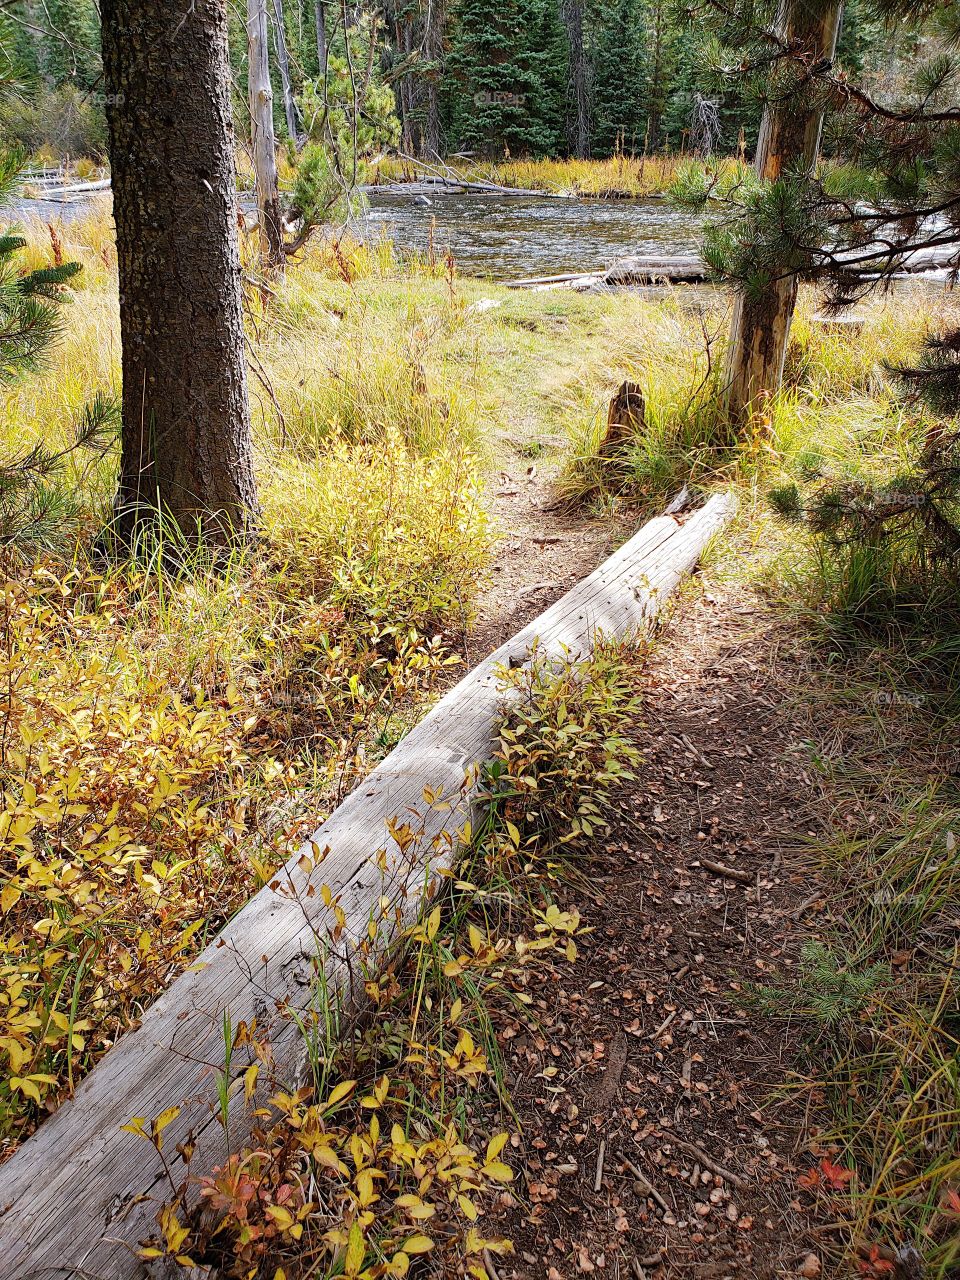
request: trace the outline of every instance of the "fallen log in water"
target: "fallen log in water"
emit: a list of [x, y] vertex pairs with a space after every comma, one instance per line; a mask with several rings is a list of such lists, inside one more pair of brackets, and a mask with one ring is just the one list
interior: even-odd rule
[[490, 182], [465, 180], [457, 178], [424, 177], [411, 181], [400, 181], [367, 185], [363, 189], [366, 194], [397, 194], [412, 197], [435, 194], [439, 192], [451, 194], [480, 194], [515, 197], [531, 197], [549, 199], [576, 199], [577, 197], [569, 193], [505, 186]]
[[[126, 1280], [163, 1273], [137, 1255], [137, 1243], [155, 1232], [154, 1214], [171, 1193], [154, 1147], [121, 1128], [135, 1117], [154, 1118], [170, 1106], [182, 1108], [164, 1131], [164, 1157], [183, 1173], [176, 1147], [189, 1139], [196, 1143], [191, 1170], [206, 1174], [228, 1155], [224, 1127], [219, 1121], [217, 1076], [224, 1070], [224, 1019], [257, 1027], [257, 1039], [269, 1035], [277, 1079], [295, 1088], [305, 1076], [306, 1048], [301, 1032], [284, 1010], [304, 1010], [317, 1003], [317, 964], [322, 968], [328, 994], [352, 997], [358, 944], [377, 923], [369, 963], [382, 957], [439, 882], [436, 872], [451, 860], [455, 839], [474, 803], [479, 763], [488, 758], [495, 741], [499, 704], [498, 669], [527, 663], [533, 644], [547, 658], [588, 653], [597, 635], [624, 635], [652, 621], [664, 601], [734, 511], [734, 499], [719, 494], [685, 521], [669, 515], [652, 520], [593, 573], [467, 675], [343, 803], [278, 877], [280, 888], [266, 887], [249, 902], [189, 971], [180, 976], [86, 1078], [75, 1093], [0, 1169], [0, 1274], [4, 1280]], [[242, 1088], [234, 1093], [229, 1112], [231, 1148], [235, 1151], [249, 1129]], [[386, 825], [396, 818], [422, 833], [414, 845], [388, 839]], [[248, 1060], [238, 1049], [230, 1065], [231, 1080], [240, 1081]], [[424, 798], [425, 787], [449, 802], [448, 812]], [[334, 893], [334, 908], [324, 905], [323, 885]]]
[[[522, 289], [569, 288], [583, 290], [664, 283], [700, 283], [715, 279], [706, 263], [696, 255], [664, 256], [645, 256], [635, 255], [619, 260], [606, 270], [558, 274], [503, 282], [507, 288]], [[960, 252], [956, 245], [915, 250], [903, 256], [896, 266], [896, 274], [918, 274], [957, 267], [960, 262]], [[877, 268], [864, 260], [858, 272], [865, 277], [877, 274]]]

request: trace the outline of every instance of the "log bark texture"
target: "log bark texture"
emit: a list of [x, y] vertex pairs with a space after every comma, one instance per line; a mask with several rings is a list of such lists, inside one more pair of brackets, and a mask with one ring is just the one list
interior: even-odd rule
[[[497, 671], [529, 662], [531, 646], [547, 657], [586, 655], [598, 634], [623, 636], [652, 622], [665, 599], [733, 513], [733, 499], [719, 494], [683, 522], [670, 516], [653, 519], [598, 569], [467, 675], [317, 830], [306, 852], [329, 851], [315, 869], [294, 857], [280, 876], [281, 891], [265, 888], [236, 916], [191, 970], [181, 975], [147, 1012], [139, 1028], [126, 1034], [61, 1107], [0, 1170], [0, 1255], [3, 1280], [140, 1280], [149, 1274], [135, 1246], [155, 1230], [154, 1214], [170, 1192], [152, 1147], [120, 1128], [135, 1116], [152, 1118], [177, 1103], [183, 1108], [164, 1133], [165, 1153], [190, 1136], [197, 1142], [193, 1173], [205, 1173], [226, 1158], [224, 1131], [217, 1117], [216, 1073], [224, 1067], [223, 1020], [227, 1011], [234, 1026], [256, 1020], [259, 1036], [269, 1032], [278, 1078], [291, 1088], [301, 1083], [307, 1066], [303, 1037], [291, 1018], [278, 1013], [283, 1006], [302, 1011], [317, 1003], [317, 965], [322, 963], [328, 990], [348, 999], [358, 978], [356, 958], [372, 918], [380, 925], [373, 948], [381, 957], [440, 881], [436, 873], [450, 862], [456, 833], [472, 813], [479, 763], [490, 757], [502, 699]], [[421, 839], [404, 854], [386, 831], [395, 816], [421, 830]], [[231, 1107], [231, 1139], [235, 1150], [248, 1124], [241, 1089]], [[329, 885], [346, 923], [340, 938], [332, 939], [333, 916], [318, 888]], [[449, 812], [425, 801], [425, 786], [451, 803]], [[248, 1063], [238, 1052], [230, 1067], [238, 1080]]]
[[224, 541], [255, 519], [257, 510], [244, 354], [227, 33], [226, 0], [102, 0], [102, 39], [119, 270], [123, 395], [122, 459], [117, 504], [119, 531], [127, 537], [162, 508], [188, 537], [195, 539], [199, 520], [208, 539]]

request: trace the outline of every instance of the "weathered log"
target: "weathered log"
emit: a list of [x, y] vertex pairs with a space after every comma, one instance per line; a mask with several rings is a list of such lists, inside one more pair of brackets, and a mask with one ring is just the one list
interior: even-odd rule
[[[713, 278], [707, 265], [696, 255], [673, 256], [630, 256], [618, 261], [606, 270], [561, 273], [502, 282], [509, 288], [562, 288], [585, 289], [664, 283], [691, 283], [708, 282]], [[911, 251], [896, 264], [896, 274], [919, 274], [960, 266], [960, 250], [954, 245]], [[877, 273], [878, 269], [865, 255], [867, 250], [860, 250], [857, 254], [851, 253], [852, 270], [866, 277]]]
[[[269, 1034], [278, 1079], [294, 1087], [305, 1077], [306, 1047], [294, 1020], [277, 1010], [305, 1010], [318, 1004], [315, 965], [321, 964], [328, 993], [349, 999], [355, 979], [356, 948], [374, 921], [379, 925], [368, 964], [379, 957], [414, 917], [456, 844], [449, 834], [463, 828], [475, 799], [477, 766], [491, 754], [502, 697], [497, 671], [528, 662], [533, 644], [544, 657], [587, 654], [598, 634], [625, 635], [647, 624], [735, 509], [733, 498], [719, 494], [683, 522], [672, 516], [653, 519], [600, 567], [466, 676], [317, 830], [304, 852], [327, 851], [315, 868], [296, 855], [280, 875], [281, 891], [265, 888], [234, 918], [191, 969], [179, 977], [79, 1086], [77, 1091], [0, 1170], [0, 1274], [4, 1280], [130, 1280], [150, 1275], [135, 1246], [154, 1231], [157, 1207], [170, 1193], [156, 1154], [146, 1142], [120, 1129], [135, 1116], [151, 1117], [176, 1104], [182, 1109], [165, 1131], [164, 1154], [182, 1169], [175, 1149], [191, 1135], [196, 1144], [192, 1172], [201, 1174], [222, 1163], [228, 1151], [218, 1113], [216, 1077], [224, 1068], [223, 1017], [257, 1027], [258, 1038]], [[396, 817], [422, 832], [413, 854], [388, 837], [385, 826]], [[230, 1107], [230, 1138], [234, 1150], [247, 1131], [248, 1115], [240, 1089]], [[332, 940], [334, 917], [318, 889], [330, 885], [344, 921], [342, 935]], [[449, 812], [424, 799], [425, 786], [450, 803]], [[230, 1066], [238, 1080], [248, 1062], [238, 1050]]]
[[616, 285], [647, 283], [662, 280], [669, 282], [699, 282], [710, 278], [709, 269], [700, 257], [688, 254], [673, 257], [631, 256], [614, 263], [603, 275], [603, 284]]

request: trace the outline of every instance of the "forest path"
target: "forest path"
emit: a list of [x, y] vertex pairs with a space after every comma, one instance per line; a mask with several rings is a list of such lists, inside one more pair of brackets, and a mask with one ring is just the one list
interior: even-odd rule
[[531, 434], [525, 438], [502, 433], [497, 443], [497, 461], [487, 479], [486, 498], [497, 539], [492, 553], [489, 579], [480, 594], [477, 622], [465, 641], [468, 662], [472, 665], [493, 651], [593, 570], [646, 519], [635, 512], [592, 514], [581, 507], [567, 510], [556, 505], [557, 448], [561, 441]]
[[[529, 1021], [505, 1021], [497, 1030], [523, 1138], [514, 1154], [516, 1204], [496, 1219], [496, 1229], [516, 1243], [516, 1254], [496, 1260], [500, 1280], [573, 1280], [581, 1276], [708, 1280], [820, 1275], [819, 1229], [798, 1200], [796, 1176], [812, 1159], [801, 1155], [805, 1094], [776, 1092], [801, 1065], [788, 1023], [757, 1018], [747, 1011], [741, 995], [795, 958], [818, 909], [810, 900], [816, 888], [797, 836], [814, 820], [815, 787], [799, 750], [803, 719], [791, 712], [791, 691], [803, 686], [802, 659], [788, 629], [758, 597], [695, 582], [659, 641], [643, 677], [643, 704], [631, 737], [642, 754], [636, 782], [622, 789], [610, 814], [611, 830], [589, 850], [584, 882], [561, 889], [562, 906], [577, 906], [587, 927], [574, 965], [562, 964], [539, 986]], [[706, 869], [707, 860], [727, 869], [727, 876]]]

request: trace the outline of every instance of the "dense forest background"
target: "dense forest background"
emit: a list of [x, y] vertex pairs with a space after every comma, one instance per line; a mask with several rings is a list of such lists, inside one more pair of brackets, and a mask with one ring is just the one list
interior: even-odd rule
[[[276, 88], [275, 109], [278, 135], [289, 136], [305, 92], [343, 59], [343, 30], [365, 30], [368, 42], [353, 50], [351, 73], [376, 80], [392, 90], [401, 126], [400, 151], [420, 158], [468, 152], [491, 159], [522, 155], [597, 157], [665, 151], [751, 151], [761, 109], [735, 76], [724, 76], [727, 59], [688, 12], [667, 0], [389, 0], [369, 11], [334, 0], [271, 0], [272, 57]], [[97, 11], [94, 0], [26, 0], [0, 13], [0, 45], [14, 61], [0, 75], [14, 75], [27, 90], [0, 110], [0, 133], [33, 153], [49, 150], [53, 156], [100, 156], [106, 150]], [[845, 7], [838, 61], [873, 87], [892, 91], [920, 52], [917, 30], [890, 33], [859, 0], [850, 0]], [[238, 120], [245, 115], [246, 13], [235, 7], [231, 14]]]

